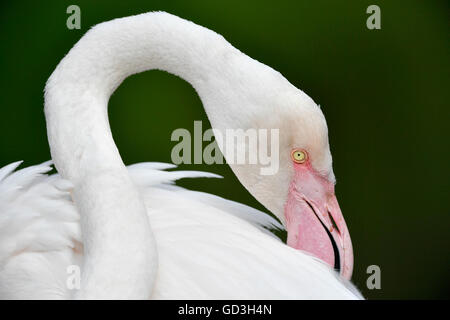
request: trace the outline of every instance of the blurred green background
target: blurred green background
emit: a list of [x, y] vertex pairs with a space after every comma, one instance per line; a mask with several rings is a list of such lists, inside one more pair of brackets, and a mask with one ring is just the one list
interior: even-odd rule
[[[98, 0], [89, 1], [2, 1], [0, 5], [1, 61], [0, 129], [0, 167], [22, 158], [27, 166], [50, 159], [43, 112], [43, 90], [45, 82], [61, 58], [92, 25], [114, 18], [156, 10], [164, 10], [203, 25], [221, 34], [243, 52], [281, 72], [290, 82], [303, 90], [321, 105], [328, 122], [337, 183], [337, 195], [351, 233], [355, 255], [355, 268], [353, 280], [366, 297], [375, 299], [450, 298], [450, 236], [448, 125], [449, 77], [449, 1], [234, 1], [138, 1]], [[160, 161], [170, 162], [170, 152], [175, 143], [170, 141], [170, 133], [177, 128], [186, 128], [193, 131], [193, 120], [207, 120], [199, 99], [191, 85], [176, 77], [157, 70], [129, 77], [110, 99], [110, 118], [114, 137], [125, 162]], [[183, 186], [207, 191], [263, 209], [240, 184], [226, 165], [191, 165], [183, 168], [211, 171], [224, 175], [224, 180], [201, 179], [181, 182]], [[366, 29], [366, 7], [375, 3], [381, 7], [382, 30]], [[81, 7], [81, 30], [67, 30], [66, 25], [66, 9], [72, 3]], [[367, 290], [367, 267], [373, 264], [381, 267], [381, 290]]]

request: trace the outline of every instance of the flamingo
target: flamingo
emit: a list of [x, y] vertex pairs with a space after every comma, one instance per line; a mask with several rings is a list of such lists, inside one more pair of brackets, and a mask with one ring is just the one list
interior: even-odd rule
[[[5, 299], [358, 299], [362, 296], [350, 281], [353, 264], [353, 256], [350, 236], [334, 193], [335, 178], [333, 173], [326, 121], [320, 109], [311, 98], [288, 82], [280, 73], [237, 50], [219, 34], [176, 16], [163, 12], [151, 12], [98, 24], [85, 34], [61, 61], [48, 80], [45, 90], [45, 114], [52, 161], [17, 170], [20, 161], [0, 168], [0, 298]], [[261, 165], [230, 164], [234, 173], [251, 194], [278, 218], [280, 222], [253, 208], [206, 193], [191, 191], [177, 186], [173, 183], [180, 178], [217, 177], [212, 173], [172, 170], [174, 165], [155, 162], [125, 166], [113, 140], [107, 116], [108, 98], [127, 76], [152, 69], [164, 70], [188, 81], [198, 93], [213, 128], [223, 130], [230, 128], [279, 128], [279, 171], [272, 175], [259, 175]], [[70, 266], [80, 266], [80, 288], [69, 288], [67, 280]], [[275, 228], [287, 228], [287, 246], [268, 230]], [[50, 175], [53, 163], [59, 173]]]

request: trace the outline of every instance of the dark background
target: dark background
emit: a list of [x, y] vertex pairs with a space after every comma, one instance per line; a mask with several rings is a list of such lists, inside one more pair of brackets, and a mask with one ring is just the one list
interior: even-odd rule
[[[43, 90], [45, 82], [61, 58], [92, 25], [114, 18], [155, 10], [164, 10], [203, 25], [221, 34], [243, 52], [281, 72], [290, 82], [303, 90], [321, 105], [328, 122], [337, 183], [337, 195], [351, 233], [355, 255], [355, 268], [353, 280], [367, 298], [385, 299], [398, 298], [450, 298], [450, 268], [448, 143], [449, 55], [449, 3], [445, 1], [279, 1], [126, 1], [2, 1], [0, 7], [1, 59], [0, 94], [0, 167], [22, 158], [27, 166], [50, 159], [43, 112]], [[145, 161], [170, 161], [170, 152], [175, 143], [170, 141], [170, 133], [177, 128], [186, 128], [193, 131], [193, 120], [207, 120], [199, 99], [191, 85], [176, 77], [157, 70], [129, 77], [110, 99], [110, 120], [116, 142], [126, 164]], [[181, 182], [184, 186], [207, 191], [263, 209], [241, 185], [226, 165], [191, 165], [183, 168], [211, 171], [224, 175], [224, 180], [201, 179]], [[366, 29], [366, 7], [375, 3], [381, 7], [382, 30]], [[67, 30], [66, 25], [66, 7], [75, 3], [81, 7], [81, 30]], [[367, 290], [366, 285], [366, 267], [373, 264], [381, 267], [381, 290]]]

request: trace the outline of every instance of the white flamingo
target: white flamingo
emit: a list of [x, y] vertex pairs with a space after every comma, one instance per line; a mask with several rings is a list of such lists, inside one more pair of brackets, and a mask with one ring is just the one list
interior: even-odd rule
[[[0, 298], [36, 299], [95, 298], [173, 298], [239, 298], [353, 299], [362, 297], [348, 280], [352, 272], [353, 258], [350, 237], [334, 194], [334, 179], [326, 122], [320, 108], [304, 93], [293, 86], [279, 73], [240, 52], [215, 32], [164, 12], [154, 12], [101, 23], [86, 33], [59, 64], [47, 82], [45, 93], [45, 112], [52, 157], [59, 174], [49, 175], [50, 162], [15, 171], [20, 163], [14, 163], [0, 169]], [[260, 165], [232, 165], [232, 169], [244, 186], [267, 208], [277, 216], [288, 231], [288, 246], [266, 230], [282, 226], [268, 215], [246, 206], [205, 193], [191, 191], [172, 185], [176, 179], [188, 177], [214, 177], [207, 173], [175, 171], [165, 171], [174, 166], [158, 163], [146, 163], [125, 167], [113, 140], [108, 122], [107, 105], [109, 97], [127, 76], [150, 69], [161, 69], [179, 76], [191, 83], [200, 96], [212, 126], [220, 130], [228, 128], [280, 128], [280, 169], [275, 175], [259, 175]], [[71, 264], [81, 266], [81, 288], [73, 290], [66, 285]], [[342, 277], [331, 267], [339, 263]]]

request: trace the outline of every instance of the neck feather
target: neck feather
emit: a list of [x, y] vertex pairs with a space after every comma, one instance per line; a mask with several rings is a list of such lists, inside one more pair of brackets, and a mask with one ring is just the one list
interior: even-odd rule
[[[233, 47], [219, 35], [207, 29], [166, 13], [156, 12], [115, 20], [97, 25], [80, 40], [60, 63], [47, 82], [45, 97], [45, 110], [50, 148], [55, 165], [62, 176], [74, 184], [73, 198], [80, 213], [85, 253], [82, 269], [82, 287], [75, 297], [84, 298], [149, 298], [156, 277], [157, 261], [156, 245], [152, 235], [145, 206], [138, 192], [132, 183], [113, 140], [108, 121], [107, 108], [109, 97], [127, 76], [150, 69], [161, 69], [179, 76], [191, 83], [200, 95], [213, 127], [219, 128], [246, 127], [238, 121], [246, 117], [238, 117], [247, 96], [253, 99], [252, 103], [264, 102], [264, 98], [257, 95], [265, 78], [270, 80], [268, 90], [278, 90], [277, 82], [285, 81], [283, 77], [268, 67], [246, 56]], [[235, 115], [232, 119], [229, 114]]]
[[74, 297], [81, 298], [149, 298], [156, 275], [157, 263], [157, 253], [145, 206], [138, 192], [132, 183], [113, 140], [108, 121], [107, 110], [108, 99], [117, 86], [129, 75], [150, 69], [162, 69], [180, 76], [193, 83], [204, 81], [201, 60], [213, 53], [207, 45], [221, 38], [217, 34], [178, 18], [164, 13], [151, 13], [133, 17], [120, 19], [98, 25], [91, 30], [77, 43], [60, 63], [49, 79], [46, 87], [45, 106], [49, 142], [54, 163], [61, 175], [74, 183], [73, 197], [81, 216], [85, 256], [82, 268], [81, 288]]

